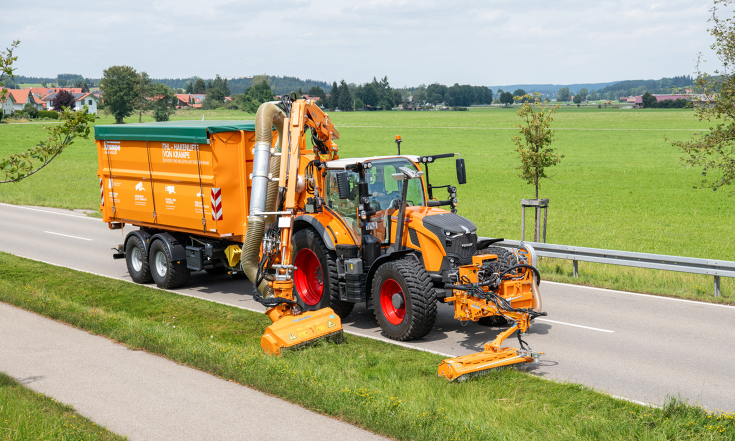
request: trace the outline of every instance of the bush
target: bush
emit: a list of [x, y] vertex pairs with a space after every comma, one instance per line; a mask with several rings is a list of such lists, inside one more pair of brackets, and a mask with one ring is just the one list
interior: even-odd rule
[[456, 106], [451, 108], [452, 111], [468, 111], [468, 108], [466, 107], [458, 107]]
[[43, 118], [58, 119], [58, 113], [55, 111], [42, 110], [38, 111], [38, 116], [39, 118]]
[[27, 103], [24, 107], [23, 112], [31, 118], [37, 118], [38, 116], [38, 110], [33, 104], [29, 103]]

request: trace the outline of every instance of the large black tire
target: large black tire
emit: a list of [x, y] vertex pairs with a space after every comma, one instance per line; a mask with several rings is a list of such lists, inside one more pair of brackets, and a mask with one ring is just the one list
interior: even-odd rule
[[293, 250], [293, 261], [297, 269], [294, 273], [294, 297], [298, 305], [305, 310], [316, 310], [331, 307], [337, 315], [344, 319], [349, 315], [354, 307], [354, 303], [339, 300], [339, 284], [335, 260], [318, 234], [310, 228], [305, 228], [294, 234], [292, 238]]
[[500, 271], [503, 271], [517, 264], [518, 264], [518, 260], [513, 253], [504, 248], [495, 246], [491, 246], [478, 251], [478, 254], [493, 254], [497, 255], [500, 266]]
[[126, 245], [125, 255], [127, 267], [132, 280], [136, 283], [142, 284], [149, 283], [153, 281], [148, 260], [143, 243], [137, 236], [131, 236]]
[[425, 336], [432, 330], [437, 316], [436, 295], [430, 276], [416, 260], [410, 257], [405, 257], [400, 259], [383, 264], [377, 269], [372, 285], [372, 297], [375, 314], [379, 325], [389, 338], [400, 341], [416, 340]]
[[160, 240], [156, 240], [151, 244], [149, 255], [149, 264], [153, 279], [159, 288], [172, 289], [180, 287], [186, 284], [189, 280], [190, 272], [186, 265], [186, 261], [174, 262], [167, 248]]

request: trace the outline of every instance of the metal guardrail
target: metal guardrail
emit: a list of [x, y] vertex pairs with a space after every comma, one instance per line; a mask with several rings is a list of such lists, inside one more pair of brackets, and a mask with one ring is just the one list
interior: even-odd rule
[[[720, 277], [730, 277], [735, 278], [735, 262], [709, 259], [705, 259], [611, 250], [531, 242], [523, 242], [530, 245], [535, 249], [537, 256], [573, 260], [574, 277], [578, 277], [578, 262], [581, 261], [671, 271], [708, 275], [714, 277], [714, 289], [715, 297], [720, 297]], [[511, 240], [504, 240], [493, 245], [512, 247], [517, 247], [522, 242]], [[478, 238], [482, 240], [488, 238]]]

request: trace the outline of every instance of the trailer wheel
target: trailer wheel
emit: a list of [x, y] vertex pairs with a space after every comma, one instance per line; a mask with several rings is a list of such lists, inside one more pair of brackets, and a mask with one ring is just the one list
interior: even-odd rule
[[429, 275], [421, 265], [411, 258], [403, 258], [393, 261], [387, 262], [377, 269], [372, 286], [372, 296], [375, 313], [378, 323], [388, 337], [395, 340], [404, 341], [422, 338], [431, 331], [435, 323], [437, 311], [436, 304], [436, 294]]
[[305, 310], [315, 310], [330, 307], [342, 318], [347, 317], [354, 307], [354, 303], [340, 301], [338, 279], [335, 260], [330, 254], [323, 241], [315, 231], [309, 228], [305, 228], [294, 234], [292, 238], [294, 262], [297, 269], [294, 273], [294, 297], [299, 305]]
[[136, 283], [142, 284], [149, 283], [153, 281], [148, 260], [146, 256], [144, 246], [140, 239], [132, 234], [127, 243], [125, 252], [127, 268], [132, 280]]
[[186, 261], [174, 262], [168, 250], [160, 240], [155, 240], [151, 246], [149, 256], [149, 264], [153, 279], [159, 288], [170, 289], [181, 287], [189, 281], [190, 271], [186, 265]]

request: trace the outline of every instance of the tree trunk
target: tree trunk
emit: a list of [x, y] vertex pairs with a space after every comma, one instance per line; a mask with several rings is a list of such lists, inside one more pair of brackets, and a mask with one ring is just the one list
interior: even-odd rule
[[[540, 208], [536, 205], [534, 215], [534, 242], [539, 242], [539, 212]], [[538, 169], [536, 169], [535, 174], [535, 190], [536, 200], [540, 199], [539, 198], [539, 176]]]

